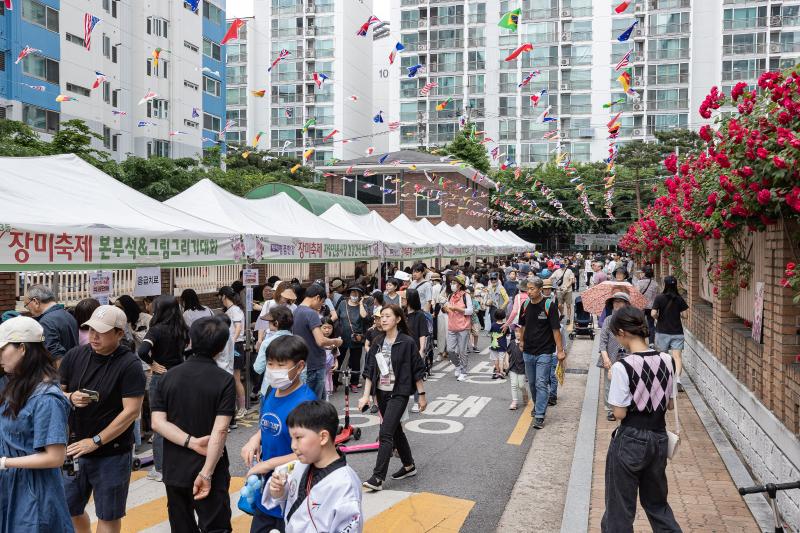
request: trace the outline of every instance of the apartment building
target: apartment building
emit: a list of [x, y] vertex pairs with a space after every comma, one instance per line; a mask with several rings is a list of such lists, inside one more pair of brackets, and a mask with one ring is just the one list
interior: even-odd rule
[[[373, 25], [366, 36], [355, 35], [361, 26], [372, 15], [372, 0], [254, 0], [254, 17], [246, 20], [246, 36], [236, 44], [227, 45], [227, 117], [235, 123], [227, 133], [228, 142], [251, 146], [258, 133], [262, 132], [258, 148], [300, 156], [309, 147], [315, 147], [310, 163], [323, 164], [332, 160], [353, 158], [363, 154], [372, 142], [373, 117], [381, 110], [373, 107], [372, 97]], [[290, 54], [268, 71], [282, 50]], [[320, 86], [314, 80], [314, 73], [328, 77]], [[264, 89], [264, 97], [253, 94]], [[326, 140], [333, 130], [339, 131]]]
[[[12, 11], [0, 7], [0, 116], [23, 121], [45, 135], [55, 133], [61, 123], [71, 119], [81, 119], [103, 138], [95, 144], [119, 161], [131, 156], [198, 157], [214, 141], [225, 125], [225, 59], [219, 44], [225, 31], [225, 0], [202, 0], [195, 12], [188, 4], [179, 2], [125, 2], [117, 0], [17, 0]], [[89, 48], [85, 42], [85, 14], [101, 19], [94, 25]], [[27, 46], [38, 49], [15, 65], [18, 53]], [[58, 95], [70, 96], [74, 101], [55, 102]], [[139, 103], [149, 92], [157, 95]]]
[[[614, 12], [620, 0], [504, 0], [499, 2], [434, 0], [391, 0], [392, 37], [406, 46], [399, 67], [390, 68], [388, 88], [396, 105], [389, 113], [402, 121], [401, 134], [391, 138], [387, 150], [444, 144], [453, 138], [461, 118], [468, 118], [501, 146], [497, 163], [507, 158], [525, 164], [545, 161], [557, 145], [542, 138], [545, 133], [559, 128], [563, 144], [577, 162], [607, 158], [606, 123], [612, 115], [603, 109], [603, 104], [625, 97], [614, 68], [627, 51], [632, 50], [633, 88], [641, 95], [638, 101], [628, 97], [613, 112], [623, 111], [620, 142], [651, 138], [656, 131], [674, 128], [699, 128], [704, 122], [696, 110], [712, 85], [721, 86], [727, 93], [738, 80], [753, 84], [762, 71], [794, 65], [800, 52], [797, 1], [753, 0], [636, 0], [622, 15]], [[496, 25], [504, 13], [517, 8], [522, 8], [520, 29], [513, 33]], [[534, 50], [509, 63], [503, 60], [512, 50], [527, 42], [534, 44]], [[542, 125], [536, 119], [550, 105], [558, 121]], [[535, 68], [542, 71], [527, 87], [519, 88], [518, 83]], [[427, 66], [416, 78], [408, 78], [407, 67], [418, 64]], [[534, 108], [529, 95], [544, 89], [549, 93]], [[616, 38], [637, 21], [629, 41], [619, 43]], [[425, 98], [419, 90], [429, 81], [439, 84]], [[439, 112], [435, 106], [452, 97], [454, 102]]]

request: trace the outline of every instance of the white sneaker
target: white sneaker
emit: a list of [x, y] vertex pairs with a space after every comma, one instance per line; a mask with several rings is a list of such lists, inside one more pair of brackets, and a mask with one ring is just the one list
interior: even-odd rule
[[466, 380], [467, 379], [467, 375], [465, 374], [460, 374], [457, 379], [457, 381], [462, 382]]
[[154, 467], [149, 470], [147, 476], [145, 477], [149, 480], [160, 482], [162, 481], [162, 473], [157, 471]]
[[243, 408], [241, 408], [237, 410], [236, 415], [237, 419], [241, 419], [247, 416], [247, 409]]
[[457, 379], [461, 374], [460, 370], [457, 366], [454, 371], [454, 375]]
[[419, 413], [420, 411], [419, 404], [415, 402], [411, 409], [411, 412], [414, 413]]

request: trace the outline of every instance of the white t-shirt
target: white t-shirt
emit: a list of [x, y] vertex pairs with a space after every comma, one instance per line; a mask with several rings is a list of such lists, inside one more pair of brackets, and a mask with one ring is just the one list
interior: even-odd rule
[[193, 323], [200, 318], [209, 317], [213, 316], [213, 311], [207, 307], [203, 306], [201, 310], [186, 309], [183, 313], [183, 317], [186, 324], [189, 329]]
[[236, 342], [243, 342], [245, 339], [245, 317], [243, 311], [238, 306], [234, 305], [226, 309], [226, 315], [231, 319], [230, 333], [231, 337], [234, 335], [237, 322], [241, 325], [239, 336], [233, 340]]
[[409, 286], [409, 288], [416, 289], [419, 294], [421, 304], [424, 310], [430, 311], [431, 306], [430, 302], [433, 300], [433, 284], [429, 281], [424, 279], [418, 282], [414, 280]]
[[611, 366], [612, 376], [608, 396], [608, 403], [618, 407], [627, 407], [631, 404], [632, 396], [630, 392], [630, 388], [628, 375], [622, 363], [616, 362]]
[[394, 389], [395, 376], [392, 368], [391, 355], [391, 344], [384, 340], [381, 351], [376, 353], [376, 357], [383, 358], [388, 367], [388, 373], [379, 375], [378, 389], [384, 391], [390, 392]]
[[224, 349], [216, 358], [215, 361], [218, 367], [224, 370], [230, 374], [233, 374], [234, 370], [234, 343], [229, 333], [228, 340]]

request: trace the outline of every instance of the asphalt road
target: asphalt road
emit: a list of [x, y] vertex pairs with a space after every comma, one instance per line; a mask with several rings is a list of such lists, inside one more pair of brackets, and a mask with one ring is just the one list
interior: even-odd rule
[[[461, 531], [481, 533], [494, 530], [504, 510], [533, 438], [546, 438], [547, 427], [536, 434], [522, 408], [515, 411], [508, 410], [510, 399], [510, 385], [504, 380], [491, 380], [492, 366], [487, 356], [474, 353], [470, 355], [469, 381], [457, 382], [448, 361], [435, 364], [433, 377], [425, 384], [429, 405], [425, 413], [411, 414], [405, 426], [418, 470], [418, 476], [401, 481], [387, 480], [383, 488], [417, 493], [427, 492], [469, 500], [475, 503]], [[257, 429], [256, 413], [252, 413], [229, 435], [228, 448], [231, 459], [231, 475], [243, 476], [247, 469], [238, 455], [242, 445]], [[371, 442], [377, 439], [379, 423], [377, 415], [355, 415], [351, 414], [354, 425], [362, 428], [361, 442]], [[364, 481], [371, 476], [377, 452], [348, 455], [348, 462]], [[344, 394], [340, 390], [331, 401], [344, 413]], [[507, 443], [522, 416], [523, 420], [515, 434], [520, 445]], [[389, 473], [400, 468], [400, 459], [392, 458]], [[479, 348], [486, 348], [489, 338], [481, 336]], [[558, 407], [550, 407], [548, 417], [558, 416]], [[357, 400], [357, 395], [350, 395], [353, 406]], [[364, 494], [365, 500], [372, 495]]]

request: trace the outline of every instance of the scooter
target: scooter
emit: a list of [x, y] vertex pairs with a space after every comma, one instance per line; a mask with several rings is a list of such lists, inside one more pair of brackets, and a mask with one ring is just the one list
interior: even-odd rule
[[777, 491], [786, 490], [800, 489], [800, 481], [794, 482], [780, 484], [770, 483], [762, 486], [744, 487], [739, 487], [738, 492], [743, 496], [748, 494], [767, 493], [770, 505], [772, 509], [774, 517], [774, 533], [784, 533], [785, 530], [783, 520], [776, 503]]
[[[339, 451], [345, 454], [350, 454], [366, 452], [371, 451], [377, 451], [379, 448], [379, 442], [376, 438], [376, 441], [369, 443], [363, 443], [347, 446], [338, 446]], [[365, 405], [362, 409], [362, 413], [366, 413], [369, 409], [369, 405]], [[359, 437], [355, 437], [357, 441], [360, 436], [360, 428], [356, 428], [359, 432]]]
[[358, 440], [361, 438], [361, 428], [357, 428], [353, 427], [350, 421], [350, 404], [349, 400], [350, 390], [350, 377], [352, 372], [348, 367], [347, 369], [335, 371], [343, 377], [343, 382], [345, 397], [345, 420], [343, 426], [339, 426], [339, 430], [335, 439], [335, 445], [339, 446], [351, 440], [351, 438]]

